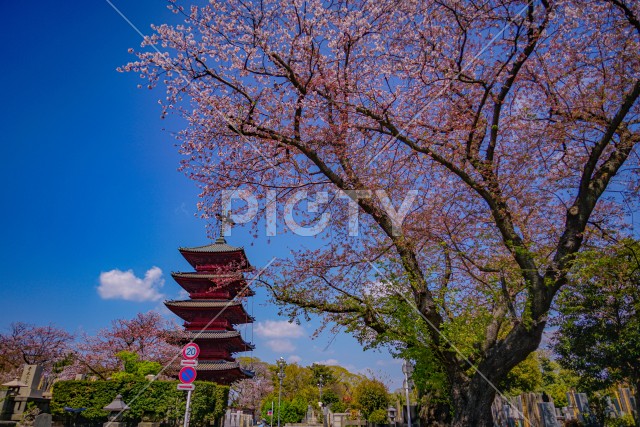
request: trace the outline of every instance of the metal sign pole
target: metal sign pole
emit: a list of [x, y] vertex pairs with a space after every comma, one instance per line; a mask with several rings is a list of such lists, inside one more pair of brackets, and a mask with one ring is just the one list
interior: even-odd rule
[[407, 416], [407, 423], [408, 427], [412, 427], [410, 409], [410, 396], [409, 391], [408, 376], [406, 372], [405, 374], [406, 382], [407, 382], [405, 390], [407, 403], [406, 402]]
[[183, 427], [188, 427], [189, 425], [190, 411], [191, 395], [192, 391], [190, 390], [189, 389], [187, 396], [186, 408], [185, 412], [184, 421]]

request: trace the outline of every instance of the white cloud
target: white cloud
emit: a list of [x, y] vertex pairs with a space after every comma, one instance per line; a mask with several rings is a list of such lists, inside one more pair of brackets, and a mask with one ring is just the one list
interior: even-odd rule
[[284, 339], [275, 339], [266, 341], [266, 345], [274, 352], [289, 353], [293, 352], [296, 348], [294, 344], [290, 340]]
[[159, 291], [164, 284], [164, 280], [162, 270], [158, 267], [154, 266], [146, 272], [144, 278], [140, 278], [136, 277], [132, 270], [123, 271], [116, 269], [101, 273], [99, 279], [100, 284], [97, 289], [101, 298], [106, 299], [121, 299], [129, 301], [158, 301], [165, 296]]
[[287, 362], [291, 364], [295, 363], [299, 363], [303, 360], [302, 359], [300, 356], [296, 355], [292, 355], [287, 358]]
[[257, 323], [255, 327], [255, 333], [259, 336], [265, 338], [299, 338], [305, 336], [305, 332], [302, 326], [295, 323], [291, 323], [285, 320], [283, 321], [266, 320], [266, 321]]
[[328, 359], [314, 362], [314, 363], [322, 365], [333, 366], [338, 366], [339, 364], [338, 360], [334, 359], [330, 358], [332, 359]]

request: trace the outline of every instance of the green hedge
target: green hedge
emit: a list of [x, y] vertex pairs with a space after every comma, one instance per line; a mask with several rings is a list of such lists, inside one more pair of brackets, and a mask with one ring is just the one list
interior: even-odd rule
[[[101, 409], [106, 406], [120, 393], [131, 409], [122, 415], [122, 420], [135, 422], [143, 420], [150, 421], [176, 420], [183, 417], [186, 404], [186, 392], [176, 390], [177, 381], [113, 381], [59, 381], [54, 384], [50, 408], [54, 416], [61, 417], [65, 415], [64, 407], [81, 408], [88, 408], [81, 415], [91, 422], [106, 422], [108, 413]], [[206, 425], [224, 416], [227, 406], [229, 387], [209, 382], [195, 381], [196, 387], [192, 393], [191, 416], [191, 425]]]

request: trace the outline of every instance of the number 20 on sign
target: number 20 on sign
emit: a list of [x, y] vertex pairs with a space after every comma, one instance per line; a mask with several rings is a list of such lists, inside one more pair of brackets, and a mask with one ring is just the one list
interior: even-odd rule
[[197, 358], [200, 352], [200, 350], [199, 346], [195, 343], [189, 343], [184, 346], [182, 350], [182, 354], [185, 359], [192, 360]]

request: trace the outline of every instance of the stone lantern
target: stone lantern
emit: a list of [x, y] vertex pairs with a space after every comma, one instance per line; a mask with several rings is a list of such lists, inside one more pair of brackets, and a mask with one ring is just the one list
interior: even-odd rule
[[18, 395], [19, 393], [20, 388], [25, 387], [29, 386], [28, 385], [20, 381], [17, 378], [12, 381], [2, 384], [2, 386], [6, 387], [9, 389], [10, 395]]
[[391, 406], [389, 406], [388, 409], [388, 417], [392, 425], [395, 426], [395, 422], [396, 416], [397, 411], [395, 407]]
[[114, 400], [108, 405], [102, 409], [109, 412], [109, 413], [107, 422], [103, 424], [103, 427], [125, 427], [127, 423], [123, 422], [117, 420], [123, 412], [131, 409], [122, 399], [122, 397], [119, 393]]

